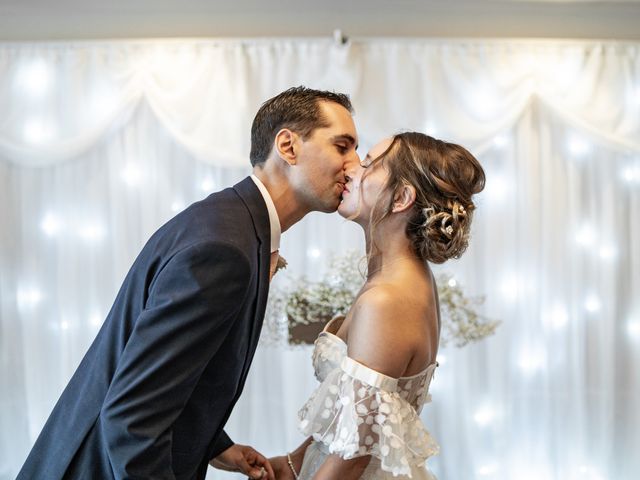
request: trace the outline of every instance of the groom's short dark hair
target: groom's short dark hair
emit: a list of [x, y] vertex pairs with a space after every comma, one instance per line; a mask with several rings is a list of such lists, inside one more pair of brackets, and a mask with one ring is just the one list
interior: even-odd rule
[[275, 136], [282, 128], [288, 128], [297, 133], [304, 139], [308, 138], [316, 128], [328, 127], [327, 121], [322, 115], [319, 105], [319, 101], [327, 101], [337, 103], [352, 113], [353, 109], [349, 97], [344, 94], [310, 89], [303, 86], [290, 88], [263, 103], [253, 121], [251, 131], [251, 144], [250, 159], [252, 166], [264, 163], [270, 154]]

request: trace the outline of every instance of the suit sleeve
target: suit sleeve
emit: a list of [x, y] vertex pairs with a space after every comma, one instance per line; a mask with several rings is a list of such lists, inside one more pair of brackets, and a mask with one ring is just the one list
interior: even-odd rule
[[229, 448], [235, 444], [226, 433], [225, 431], [222, 431], [220, 435], [216, 441], [213, 450], [212, 459], [216, 457]]
[[152, 284], [146, 306], [139, 316], [124, 349], [101, 411], [101, 424], [114, 474], [116, 479], [133, 478], [174, 479], [171, 463], [172, 434], [171, 427], [183, 409], [207, 364], [220, 347], [231, 327], [247, 293], [251, 272], [248, 258], [237, 247], [219, 243], [207, 243], [189, 247], [179, 252], [165, 265]]

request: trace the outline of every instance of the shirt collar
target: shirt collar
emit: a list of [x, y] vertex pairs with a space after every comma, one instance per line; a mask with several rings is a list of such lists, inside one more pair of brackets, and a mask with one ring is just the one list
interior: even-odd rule
[[268, 210], [271, 234], [271, 254], [280, 248], [281, 227], [277, 211], [274, 203], [266, 187], [258, 178], [258, 177], [252, 174], [251, 178], [258, 188], [263, 197]]

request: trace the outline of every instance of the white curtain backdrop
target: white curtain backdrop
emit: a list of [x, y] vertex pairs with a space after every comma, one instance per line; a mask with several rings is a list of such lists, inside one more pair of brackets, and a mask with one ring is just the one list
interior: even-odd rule
[[[428, 464], [441, 479], [558, 480], [632, 480], [640, 469], [640, 226], [640, 45], [611, 42], [362, 40], [339, 45], [325, 39], [246, 40], [207, 40], [30, 44], [0, 44], [0, 479], [14, 478], [58, 397], [94, 337], [133, 259], [151, 233], [184, 206], [249, 174], [249, 128], [260, 102], [296, 84], [350, 93], [363, 152], [379, 138], [404, 129], [414, 129], [466, 145], [484, 164], [489, 179], [486, 191], [480, 195], [470, 250], [461, 260], [436, 268], [453, 273], [469, 295], [486, 295], [482, 313], [504, 321], [496, 335], [474, 346], [441, 349], [432, 400], [422, 415], [443, 451]], [[295, 427], [296, 412], [314, 387], [309, 346], [280, 350], [264, 345], [257, 352], [245, 391], [227, 427], [238, 443], [248, 443], [270, 455], [282, 454], [302, 440]], [[284, 234], [282, 252], [290, 263], [288, 274], [276, 276], [275, 286], [301, 274], [316, 279], [325, 271], [327, 254], [363, 248], [360, 231], [335, 215], [313, 214]], [[211, 471], [210, 478], [241, 478]]]

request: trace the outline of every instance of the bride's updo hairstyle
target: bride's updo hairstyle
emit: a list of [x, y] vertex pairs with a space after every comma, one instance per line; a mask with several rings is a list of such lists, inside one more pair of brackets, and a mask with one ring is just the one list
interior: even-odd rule
[[[412, 185], [416, 192], [416, 200], [413, 206], [414, 212], [407, 225], [406, 233], [418, 258], [434, 263], [439, 264], [451, 258], [459, 258], [468, 247], [470, 227], [475, 206], [472, 200], [472, 196], [482, 191], [485, 185], [485, 173], [479, 162], [471, 153], [461, 146], [439, 140], [418, 132], [406, 132], [394, 136], [389, 148], [376, 160], [381, 160], [389, 173], [389, 177], [386, 190], [394, 193], [404, 185]], [[381, 222], [391, 211], [394, 195], [391, 195], [390, 201], [382, 216], [374, 224]]]

